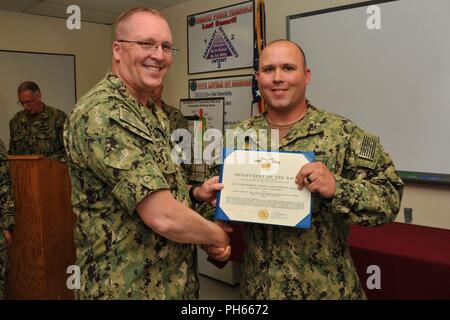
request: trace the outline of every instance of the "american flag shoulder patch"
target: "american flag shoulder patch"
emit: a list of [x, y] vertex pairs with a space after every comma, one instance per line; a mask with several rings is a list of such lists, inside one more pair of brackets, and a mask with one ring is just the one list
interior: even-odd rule
[[379, 140], [378, 137], [372, 135], [366, 134], [365, 134], [363, 138], [361, 143], [360, 148], [357, 154], [360, 158], [368, 159], [369, 160], [374, 161], [375, 157], [376, 148], [378, 144]]

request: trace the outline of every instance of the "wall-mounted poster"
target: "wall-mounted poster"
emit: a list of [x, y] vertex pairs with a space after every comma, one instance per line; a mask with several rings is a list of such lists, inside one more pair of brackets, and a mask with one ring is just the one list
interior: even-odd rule
[[258, 104], [253, 105], [252, 80], [252, 75], [243, 75], [241, 76], [234, 76], [215, 78], [193, 79], [189, 80], [189, 98], [210, 98], [225, 97], [224, 125], [224, 129], [230, 128], [239, 121], [252, 117], [252, 108]]
[[225, 70], [253, 67], [254, 29], [254, 5], [253, 1], [248, 1], [242, 3], [222, 8], [193, 15], [187, 16], [188, 54], [188, 73], [192, 74], [206, 72], [215, 72]]
[[218, 98], [190, 99], [180, 99], [180, 110], [187, 119], [196, 119], [189, 121], [189, 130], [191, 135], [192, 151], [189, 155], [185, 152], [186, 158], [192, 159], [192, 172], [189, 178], [192, 181], [201, 182], [206, 180], [207, 168], [211, 159], [220, 156], [220, 152], [206, 159], [204, 157], [204, 151], [208, 146], [209, 144], [218, 142], [207, 135], [205, 136], [207, 129], [216, 129], [220, 130], [220, 136], [219, 140], [221, 139], [223, 130], [224, 108], [224, 97]]
[[180, 99], [180, 110], [184, 117], [190, 117], [197, 116], [198, 121], [204, 121], [204, 129], [211, 128], [218, 129], [223, 131], [224, 117], [224, 98], [217, 98], [191, 99]]

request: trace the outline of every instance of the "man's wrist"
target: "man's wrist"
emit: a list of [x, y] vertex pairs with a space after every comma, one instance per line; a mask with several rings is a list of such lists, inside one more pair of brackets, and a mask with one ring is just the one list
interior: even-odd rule
[[203, 201], [201, 201], [196, 198], [194, 194], [195, 189], [202, 186], [200, 185], [202, 184], [193, 184], [189, 190], [189, 195], [190, 199], [193, 204], [201, 204], [205, 202]]

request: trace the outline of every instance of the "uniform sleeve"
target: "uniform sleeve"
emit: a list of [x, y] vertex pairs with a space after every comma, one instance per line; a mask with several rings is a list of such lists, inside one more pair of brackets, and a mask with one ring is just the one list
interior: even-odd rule
[[52, 159], [58, 160], [62, 162], [66, 162], [66, 155], [64, 147], [63, 137], [64, 123], [67, 117], [67, 116], [63, 111], [59, 110], [58, 111], [55, 116], [56, 116], [55, 123], [56, 139], [55, 144], [56, 142], [55, 153], [48, 157]]
[[[215, 215], [215, 207], [208, 203], [203, 203], [196, 208], [196, 211], [202, 215], [205, 218], [209, 220], [214, 221]], [[219, 164], [213, 164], [208, 167], [208, 171], [206, 177], [206, 179], [208, 179], [215, 176], [219, 176], [220, 175], [221, 165]]]
[[331, 202], [331, 207], [334, 212], [343, 215], [353, 223], [365, 226], [374, 226], [394, 221], [399, 210], [403, 191], [404, 184], [396, 172], [392, 159], [380, 144], [378, 137], [369, 134], [358, 128], [352, 136], [343, 173], [341, 176], [335, 174], [336, 184], [336, 190], [335, 195]]
[[6, 151], [3, 146], [3, 142], [0, 142], [0, 207], [0, 229], [12, 231], [14, 227], [14, 221], [15, 205], [13, 192], [11, 179], [10, 174], [9, 167], [6, 156]]
[[157, 151], [158, 141], [152, 141], [150, 137], [136, 129], [136, 127], [120, 120], [120, 118], [112, 119], [109, 114], [103, 112], [98, 108], [93, 108], [88, 114], [84, 116], [75, 124], [69, 121], [65, 130], [66, 147], [70, 162], [74, 165], [89, 171], [112, 189], [112, 194], [121, 204], [129, 214], [133, 214], [137, 205], [147, 196], [153, 192], [162, 189], [170, 189], [165, 178], [165, 174], [172, 174], [170, 166], [163, 172], [159, 168], [154, 158]]

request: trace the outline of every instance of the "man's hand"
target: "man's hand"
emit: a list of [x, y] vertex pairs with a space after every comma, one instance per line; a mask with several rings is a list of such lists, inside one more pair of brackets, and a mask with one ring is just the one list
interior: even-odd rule
[[[202, 247], [207, 253], [210, 258], [219, 261], [227, 261], [229, 258], [231, 254], [231, 247], [232, 246], [228, 245], [224, 247], [219, 247], [211, 245], [207, 246], [207, 245], [202, 246]], [[229, 233], [233, 232], [233, 228], [227, 223], [222, 221], [215, 221], [215, 223], [221, 227], [225, 232]]]
[[314, 162], [306, 164], [302, 167], [296, 177], [295, 181], [301, 190], [305, 186], [309, 191], [313, 192], [317, 192], [325, 198], [331, 198], [335, 195], [336, 183], [334, 176], [323, 163], [319, 162]]
[[5, 241], [6, 242], [6, 246], [9, 247], [12, 243], [12, 235], [8, 230], [4, 230], [3, 232]]
[[217, 247], [211, 245], [207, 246], [203, 246], [203, 248], [207, 253], [210, 258], [217, 261], [227, 261], [229, 258], [231, 254], [231, 247], [232, 246], [228, 245], [225, 247]]
[[201, 186], [196, 188], [194, 191], [194, 197], [201, 202], [206, 202], [210, 203], [215, 206], [216, 200], [216, 195], [217, 191], [223, 189], [223, 184], [219, 182], [219, 176], [215, 176], [205, 181]]

